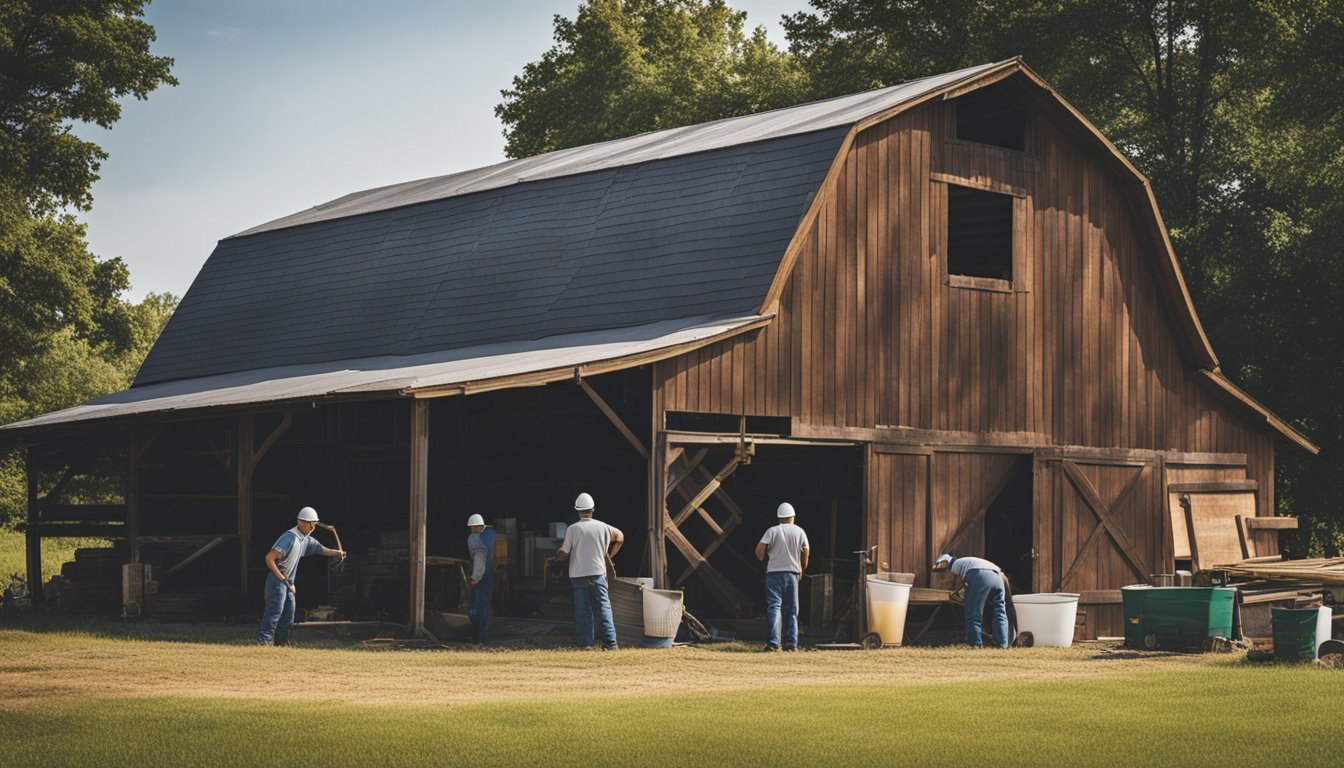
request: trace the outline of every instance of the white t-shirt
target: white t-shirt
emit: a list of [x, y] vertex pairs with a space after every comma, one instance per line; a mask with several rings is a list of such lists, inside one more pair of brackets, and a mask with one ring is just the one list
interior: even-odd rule
[[561, 548], [569, 555], [569, 576], [573, 578], [606, 575], [607, 571], [607, 553], [614, 538], [620, 531], [612, 526], [592, 518], [586, 518], [568, 526]]
[[801, 551], [810, 549], [807, 537], [802, 528], [795, 524], [780, 524], [768, 529], [760, 540], [765, 546], [767, 554], [767, 572], [787, 572], [798, 573], [802, 572]]
[[952, 573], [960, 577], [964, 578], [969, 571], [974, 570], [988, 570], [999, 572], [1000, 570], [998, 566], [991, 562], [982, 558], [972, 557], [960, 557], [955, 560], [949, 568]]

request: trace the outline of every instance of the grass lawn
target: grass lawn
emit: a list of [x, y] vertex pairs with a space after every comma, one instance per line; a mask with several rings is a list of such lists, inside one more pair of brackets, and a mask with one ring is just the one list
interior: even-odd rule
[[[109, 546], [109, 542], [105, 539], [93, 538], [44, 538], [42, 544], [42, 566], [44, 583], [54, 575], [59, 574], [63, 563], [74, 560], [74, 552], [77, 548]], [[27, 576], [25, 535], [11, 529], [0, 527], [0, 590], [9, 585], [12, 577], [16, 575], [26, 580]]]
[[0, 620], [0, 765], [297, 765], [684, 765], [688, 766], [891, 765], [1323, 765], [1336, 761], [1344, 672], [1313, 666], [1248, 665], [1237, 655], [1140, 655], [1093, 644], [1067, 649], [1016, 649], [1004, 652], [949, 648], [908, 648], [866, 652], [755, 653], [741, 644], [606, 653], [564, 650], [371, 651], [330, 642], [280, 649], [249, 646], [252, 627], [180, 627], [9, 617]]

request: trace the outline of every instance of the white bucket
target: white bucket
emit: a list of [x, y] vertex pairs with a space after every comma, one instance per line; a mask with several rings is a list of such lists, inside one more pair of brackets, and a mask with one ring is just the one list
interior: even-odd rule
[[1321, 644], [1328, 640], [1332, 639], [1332, 629], [1333, 611], [1331, 607], [1323, 606], [1319, 608], [1316, 630], [1315, 645], [1317, 649], [1317, 655], [1319, 658], [1319, 648]]
[[902, 641], [911, 585], [882, 577], [900, 576], [899, 574], [884, 574], [868, 575], [868, 627], [869, 631], [878, 633], [884, 645], [900, 645]]
[[1070, 647], [1073, 640], [1079, 595], [1074, 593], [1041, 593], [1016, 595], [1012, 598], [1016, 614], [1018, 632], [1031, 632], [1034, 646], [1059, 647]]
[[683, 592], [679, 590], [660, 590], [647, 587], [643, 589], [644, 633], [648, 637], [667, 638], [675, 638], [681, 622], [683, 613]]

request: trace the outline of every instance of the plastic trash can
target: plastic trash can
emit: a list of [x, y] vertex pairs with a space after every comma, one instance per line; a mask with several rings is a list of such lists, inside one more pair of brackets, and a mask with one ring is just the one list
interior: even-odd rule
[[1308, 662], [1316, 659], [1318, 646], [1316, 642], [1317, 627], [1320, 611], [1316, 608], [1297, 609], [1273, 608], [1272, 613], [1273, 654], [1276, 662]]
[[1321, 644], [1332, 638], [1333, 609], [1328, 606], [1322, 606], [1318, 608], [1318, 616], [1316, 628], [1315, 646], [1317, 650], [1316, 656], [1319, 658], [1319, 651]]
[[643, 589], [644, 635], [644, 647], [671, 647], [681, 623], [684, 610], [684, 593], [679, 590], [660, 590], [647, 587]]
[[1073, 641], [1079, 597], [1078, 593], [1038, 593], [1014, 595], [1012, 599], [1016, 614], [1018, 632], [1031, 632], [1033, 646], [1058, 647], [1069, 648]]
[[869, 631], [877, 633], [881, 638], [883, 645], [899, 646], [902, 640], [911, 587], [911, 583], [903, 583], [905, 574], [881, 573], [868, 576], [868, 597], [867, 602]]

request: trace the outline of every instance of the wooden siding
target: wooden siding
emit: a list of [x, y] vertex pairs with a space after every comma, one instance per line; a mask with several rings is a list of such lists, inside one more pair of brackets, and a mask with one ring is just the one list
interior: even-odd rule
[[[1234, 413], [1191, 377], [1155, 278], [1156, 246], [1135, 217], [1124, 185], [1090, 153], [1038, 115], [1030, 123], [1027, 154], [948, 139], [953, 112], [947, 103], [932, 103], [859, 133], [831, 185], [823, 188], [817, 216], [801, 234], [804, 246], [781, 297], [778, 317], [758, 334], [727, 341], [658, 364], [656, 379], [666, 409], [791, 417], [810, 426], [899, 426], [930, 430], [1044, 434], [1052, 444], [1247, 454], [1249, 476], [1260, 482], [1262, 509], [1272, 509], [1272, 442], [1268, 434]], [[946, 177], [989, 188], [995, 185], [1024, 189], [1015, 212], [1015, 272], [1011, 293], [949, 286], [945, 265]]]

